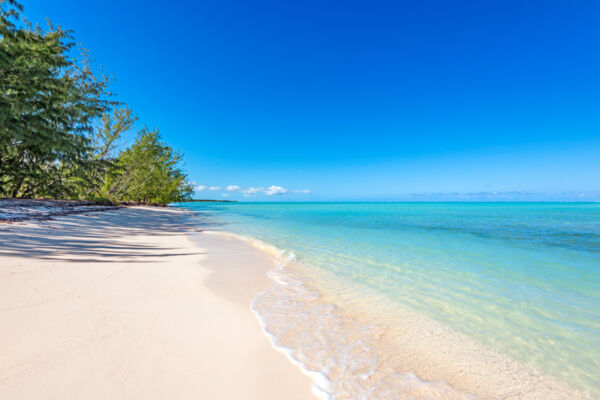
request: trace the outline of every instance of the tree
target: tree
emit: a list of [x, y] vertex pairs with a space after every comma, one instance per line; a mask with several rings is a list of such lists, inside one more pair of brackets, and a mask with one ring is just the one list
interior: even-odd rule
[[119, 147], [123, 134], [131, 130], [138, 118], [134, 116], [132, 110], [125, 106], [115, 107], [110, 113], [106, 113], [102, 116], [100, 125], [94, 131], [90, 138], [92, 150], [90, 154], [88, 183], [84, 195], [85, 199], [92, 196], [107, 197], [105, 190], [106, 182], [108, 175], [114, 171], [114, 163], [117, 157], [116, 150]]
[[14, 197], [41, 196], [64, 197], [76, 196], [81, 185], [86, 183], [89, 153], [92, 149], [88, 135], [92, 131], [94, 121], [109, 109], [111, 104], [107, 99], [109, 94], [107, 90], [108, 80], [103, 76], [98, 76], [92, 71], [86, 52], [79, 58], [74, 58], [70, 54], [74, 44], [71, 33], [48, 23], [48, 30], [44, 31], [37, 27], [33, 28], [25, 19], [18, 27], [21, 6], [13, 0], [0, 0], [0, 194]]
[[14, 0], [0, 0], [0, 197], [46, 197], [63, 199], [108, 197], [118, 201], [130, 201], [165, 204], [191, 197], [192, 189], [179, 165], [182, 156], [161, 141], [158, 131], [142, 130], [131, 148], [116, 154], [123, 134], [132, 128], [137, 119], [129, 108], [109, 100], [108, 79], [92, 70], [86, 49], [77, 57], [72, 55], [75, 44], [71, 33], [49, 23], [46, 31], [32, 25], [20, 15], [24, 8]]
[[108, 183], [108, 195], [115, 200], [132, 202], [166, 204], [191, 198], [193, 191], [193, 187], [187, 180], [187, 176], [179, 166], [182, 156], [162, 141], [158, 130], [150, 130], [143, 128], [139, 133], [133, 145], [121, 153], [116, 163], [117, 172], [110, 175]]

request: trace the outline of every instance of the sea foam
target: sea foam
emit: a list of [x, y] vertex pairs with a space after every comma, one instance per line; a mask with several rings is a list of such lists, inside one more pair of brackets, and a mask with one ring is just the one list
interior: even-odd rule
[[209, 230], [208, 234], [218, 234], [242, 240], [274, 257], [277, 266], [267, 273], [272, 282], [269, 288], [259, 294], [252, 303], [251, 308], [274, 348], [282, 353], [313, 381], [312, 392], [320, 399], [410, 399], [477, 399], [473, 394], [457, 390], [444, 381], [428, 381], [421, 379], [412, 371], [401, 372], [383, 363], [376, 341], [382, 330], [376, 326], [362, 324], [344, 315], [335, 304], [324, 301], [320, 293], [308, 283], [306, 278], [298, 271], [297, 257], [293, 254], [254, 238], [227, 232]]
[[268, 273], [273, 285], [257, 297], [252, 306], [273, 342], [308, 371], [321, 373], [329, 382], [317, 385], [332, 398], [452, 398], [459, 387], [485, 398], [536, 399], [588, 399], [600, 394], [597, 371], [600, 363], [598, 296], [600, 285], [597, 272], [600, 206], [587, 204], [406, 204], [337, 203], [281, 204], [242, 203], [229, 205], [192, 205], [204, 223], [242, 235], [242, 240], [273, 255], [279, 266]]

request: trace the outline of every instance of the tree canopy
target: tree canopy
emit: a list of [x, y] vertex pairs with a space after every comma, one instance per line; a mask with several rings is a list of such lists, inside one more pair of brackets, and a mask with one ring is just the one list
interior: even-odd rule
[[[54, 26], [49, 22], [45, 30], [28, 22], [22, 15], [23, 7], [14, 0], [0, 0], [0, 197], [46, 197], [64, 199], [90, 199], [105, 198], [111, 201], [130, 201], [164, 204], [191, 196], [191, 187], [181, 167], [181, 155], [161, 141], [157, 130], [142, 129], [131, 149], [117, 150], [122, 136], [131, 130], [137, 120], [130, 109], [115, 101], [109, 90], [109, 78], [96, 73], [92, 67], [86, 50], [77, 51], [72, 32]], [[148, 173], [142, 175], [140, 166], [145, 166]]]

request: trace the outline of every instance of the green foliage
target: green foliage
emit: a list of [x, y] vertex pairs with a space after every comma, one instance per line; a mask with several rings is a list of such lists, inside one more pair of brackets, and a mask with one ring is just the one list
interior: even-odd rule
[[100, 124], [96, 128], [90, 136], [91, 150], [87, 163], [88, 167], [86, 173], [88, 180], [85, 193], [85, 198], [96, 197], [106, 197], [107, 193], [104, 189], [107, 177], [109, 173], [115, 173], [110, 169], [114, 166], [116, 154], [116, 149], [119, 145], [124, 133], [128, 132], [133, 126], [137, 119], [133, 114], [131, 109], [124, 107], [115, 107], [111, 113], [105, 113], [101, 118]]
[[162, 142], [158, 130], [149, 130], [144, 128], [139, 133], [134, 144], [120, 155], [115, 166], [117, 172], [111, 175], [107, 183], [107, 187], [110, 197], [118, 201], [166, 204], [172, 202], [181, 201], [191, 198], [194, 189], [187, 181], [187, 177], [178, 166], [181, 160], [181, 155], [175, 151], [169, 146]]
[[[176, 166], [182, 157], [158, 140], [158, 133], [142, 132], [133, 148], [122, 153], [118, 161], [115, 154], [123, 134], [132, 128], [137, 119], [127, 107], [118, 107], [116, 103], [109, 100], [108, 79], [93, 72], [85, 49], [78, 57], [73, 57], [74, 43], [71, 33], [49, 23], [46, 31], [33, 26], [20, 16], [23, 7], [14, 0], [0, 0], [0, 197], [102, 198], [109, 197], [147, 202], [166, 203], [186, 196], [189, 189], [185, 183], [186, 176]], [[139, 168], [134, 168], [129, 164], [132, 157], [149, 167], [149, 178], [142, 181], [140, 176], [127, 176], [139, 173]], [[110, 182], [119, 182], [117, 193], [112, 193]]]
[[[18, 28], [11, 20], [17, 18], [20, 7], [15, 3], [2, 0], [0, 52], [0, 171], [2, 178], [2, 191], [14, 197], [18, 195], [29, 196], [35, 193], [53, 196], [63, 191], [69, 197], [76, 195], [76, 187], [81, 181], [86, 167], [85, 162], [90, 147], [87, 135], [91, 131], [93, 121], [109, 108], [109, 103], [106, 99], [107, 79], [94, 75], [86, 58], [79, 60], [69, 56], [74, 45], [70, 33], [50, 24], [46, 32], [37, 27], [33, 29], [25, 20], [25, 27]], [[70, 171], [65, 171], [65, 165], [73, 166]]]

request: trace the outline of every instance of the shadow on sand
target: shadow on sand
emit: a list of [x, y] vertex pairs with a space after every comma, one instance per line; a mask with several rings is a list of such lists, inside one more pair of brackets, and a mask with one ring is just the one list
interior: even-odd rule
[[138, 235], [172, 235], [197, 230], [186, 213], [174, 212], [163, 209], [139, 208], [123, 208], [125, 209], [57, 217], [51, 220], [36, 222], [32, 224], [21, 224], [7, 225], [0, 227], [0, 255], [70, 262], [147, 262], [158, 261], [163, 257], [179, 256], [204, 253], [181, 252], [178, 248], [140, 243], [134, 244], [124, 239]]

